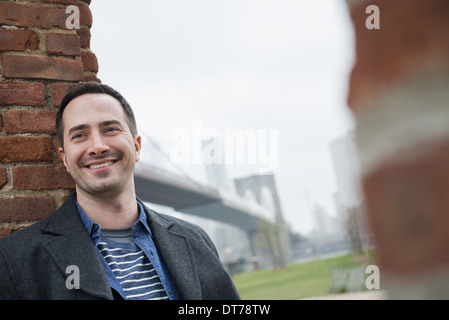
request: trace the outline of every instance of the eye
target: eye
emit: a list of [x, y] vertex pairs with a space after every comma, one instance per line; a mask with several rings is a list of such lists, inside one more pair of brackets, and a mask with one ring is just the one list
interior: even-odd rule
[[105, 133], [112, 133], [116, 131], [121, 131], [116, 127], [109, 127], [105, 129]]
[[72, 140], [84, 138], [82, 137], [86, 136], [82, 133], [77, 133], [72, 136]]

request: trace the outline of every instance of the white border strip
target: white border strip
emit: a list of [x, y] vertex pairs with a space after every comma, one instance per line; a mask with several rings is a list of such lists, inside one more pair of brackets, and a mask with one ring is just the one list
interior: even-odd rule
[[377, 100], [370, 105], [366, 106], [355, 114], [356, 122], [356, 143], [359, 155], [362, 176], [367, 175], [386, 161], [402, 161], [417, 157], [425, 153], [430, 143], [436, 142], [449, 138], [449, 74], [438, 74], [421, 76], [390, 89]]

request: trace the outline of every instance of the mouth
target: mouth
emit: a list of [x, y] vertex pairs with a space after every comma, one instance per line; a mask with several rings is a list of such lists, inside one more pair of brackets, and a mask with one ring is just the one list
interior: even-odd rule
[[88, 165], [86, 167], [90, 169], [97, 169], [101, 168], [106, 167], [115, 163], [116, 161], [117, 160], [113, 160], [105, 162], [101, 163]]

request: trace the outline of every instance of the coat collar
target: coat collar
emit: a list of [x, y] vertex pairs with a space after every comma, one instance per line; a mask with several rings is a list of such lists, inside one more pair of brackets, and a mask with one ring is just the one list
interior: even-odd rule
[[72, 193], [67, 200], [54, 214], [49, 217], [48, 222], [40, 231], [45, 234], [53, 235], [52, 239], [43, 244], [44, 245], [65, 277], [67, 277], [66, 268], [71, 265], [75, 265], [79, 268], [80, 276], [80, 290], [84, 291], [92, 295], [100, 298], [111, 299], [113, 298], [109, 284], [95, 248], [82, 222], [76, 209], [74, 192]]
[[[197, 269], [193, 257], [192, 249], [189, 242], [188, 237], [184, 234], [183, 229], [178, 226], [172, 218], [156, 212], [143, 205], [145, 211], [147, 215], [149, 225], [153, 234], [153, 239], [156, 245], [159, 254], [164, 261], [179, 293], [184, 300], [197, 300], [201, 299], [201, 288]], [[143, 202], [138, 198], [141, 203]]]
[[[74, 191], [59, 209], [48, 218], [47, 224], [43, 226], [42, 233], [53, 235], [55, 240], [48, 241], [45, 245], [62, 273], [66, 276], [65, 271], [68, 265], [77, 265], [80, 271], [80, 290], [101, 298], [112, 299], [112, 295], [108, 280], [91, 239], [83, 224], [76, 208]], [[192, 300], [201, 299], [201, 288], [197, 271], [193, 258], [192, 250], [187, 237], [179, 227], [168, 217], [151, 210], [143, 205], [153, 236], [159, 254], [164, 261], [180, 294], [183, 299]], [[137, 198], [142, 204], [141, 200]]]

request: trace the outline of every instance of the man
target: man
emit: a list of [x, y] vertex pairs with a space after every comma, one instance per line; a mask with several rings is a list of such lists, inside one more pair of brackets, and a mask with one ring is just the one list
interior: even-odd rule
[[140, 160], [141, 138], [137, 133], [136, 124], [132, 109], [122, 95], [107, 85], [90, 82], [71, 86], [62, 101], [56, 117], [57, 133], [61, 148], [59, 152], [65, 166], [75, 183], [75, 190], [57, 211], [44, 220], [0, 240], [0, 298], [5, 299], [239, 299], [238, 292], [219, 259], [216, 249], [207, 234], [199, 227], [179, 219], [150, 210], [136, 197], [133, 173], [135, 163]]

